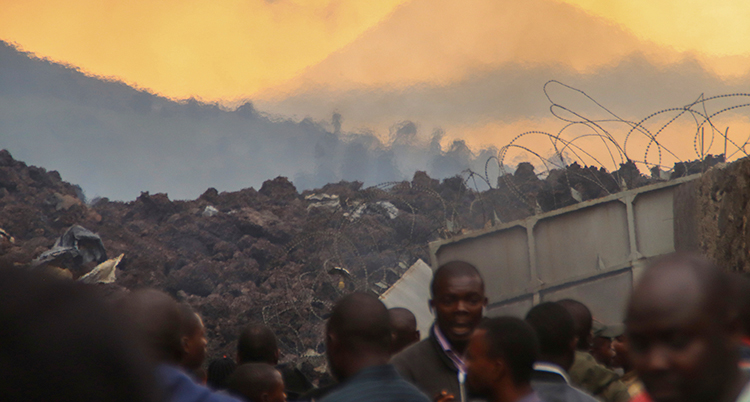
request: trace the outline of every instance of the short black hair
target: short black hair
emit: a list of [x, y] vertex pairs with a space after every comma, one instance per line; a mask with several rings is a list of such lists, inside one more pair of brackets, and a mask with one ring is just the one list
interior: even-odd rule
[[540, 351], [543, 355], [552, 356], [559, 356], [563, 355], [569, 351], [571, 343], [575, 337], [575, 330], [573, 318], [569, 312], [564, 307], [557, 303], [553, 302], [544, 302], [532, 308], [527, 314], [525, 320], [534, 330], [537, 336]]
[[99, 401], [108, 402], [131, 401], [158, 401], [158, 386], [152, 374], [154, 367], [138, 343], [130, 325], [101, 296], [95, 286], [57, 279], [40, 272], [32, 272], [27, 268], [20, 268], [0, 262], [0, 346], [2, 353], [0, 360], [0, 388], [3, 401]]
[[215, 390], [222, 390], [227, 388], [228, 379], [236, 369], [237, 365], [234, 359], [224, 356], [224, 357], [212, 360], [208, 365], [207, 374], [207, 385]]
[[431, 295], [434, 299], [436, 293], [437, 285], [440, 281], [447, 277], [472, 276], [478, 277], [481, 281], [482, 290], [484, 293], [484, 284], [482, 276], [476, 267], [468, 262], [460, 261], [452, 261], [442, 265], [434, 272], [432, 281], [430, 287]]
[[565, 299], [557, 301], [557, 303], [564, 307], [572, 316], [574, 323], [574, 332], [577, 337], [578, 335], [578, 349], [587, 350], [592, 346], [589, 344], [593, 323], [593, 318], [589, 308], [583, 303], [573, 299]]
[[273, 365], [277, 364], [278, 356], [278, 348], [277, 339], [274, 333], [268, 326], [256, 323], [248, 325], [241, 331], [238, 341], [238, 359], [240, 363], [267, 363]]
[[249, 363], [238, 366], [227, 381], [229, 391], [242, 397], [254, 402], [260, 402], [262, 394], [272, 391], [274, 386], [278, 385], [277, 381], [283, 381], [279, 372], [272, 366], [266, 363]]
[[529, 383], [533, 372], [533, 364], [537, 360], [539, 352], [539, 344], [533, 328], [527, 323], [517, 317], [499, 317], [486, 319], [478, 327], [486, 331], [485, 337], [489, 347], [489, 356], [493, 358], [501, 358], [508, 364], [514, 383], [518, 385]]
[[374, 350], [388, 354], [391, 343], [390, 317], [387, 308], [376, 296], [361, 292], [354, 292], [340, 299], [334, 306], [330, 317], [327, 323], [327, 332], [338, 334], [341, 341], [350, 348]]

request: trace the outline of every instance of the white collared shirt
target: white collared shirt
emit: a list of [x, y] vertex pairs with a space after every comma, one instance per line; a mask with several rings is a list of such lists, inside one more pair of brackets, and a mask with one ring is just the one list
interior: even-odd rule
[[553, 373], [561, 375], [564, 379], [569, 386], [570, 384], [570, 380], [568, 375], [566, 371], [561, 367], [557, 365], [547, 362], [538, 362], [533, 364], [533, 369], [537, 371], [541, 371]]

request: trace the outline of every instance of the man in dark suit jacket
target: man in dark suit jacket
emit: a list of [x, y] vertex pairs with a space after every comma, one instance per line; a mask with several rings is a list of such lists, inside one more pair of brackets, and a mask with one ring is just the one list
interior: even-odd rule
[[573, 317], [565, 308], [556, 303], [550, 302], [545, 302], [534, 307], [527, 313], [526, 320], [536, 332], [540, 348], [539, 360], [534, 365], [531, 384], [533, 388], [545, 402], [597, 402], [593, 397], [571, 386], [567, 371], [572, 365], [575, 358], [576, 342]]
[[453, 396], [457, 402], [467, 402], [464, 384], [466, 369], [463, 357], [471, 335], [482, 319], [483, 308], [487, 305], [482, 277], [476, 268], [467, 262], [455, 261], [444, 264], [436, 270], [431, 286], [432, 298], [429, 302], [436, 318], [430, 333], [429, 337], [409, 347], [393, 357], [391, 361], [405, 379], [411, 382], [433, 399], [438, 395]]

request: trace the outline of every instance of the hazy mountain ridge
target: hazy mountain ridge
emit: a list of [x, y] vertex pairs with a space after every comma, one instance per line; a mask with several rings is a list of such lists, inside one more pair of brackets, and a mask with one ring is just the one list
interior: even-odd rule
[[[408, 178], [417, 170], [426, 170], [438, 177], [450, 177], [469, 167], [479, 168], [494, 151], [480, 152], [478, 157], [459, 143], [444, 152], [440, 146], [440, 131], [431, 136], [417, 135], [417, 126], [406, 122], [394, 129], [396, 148], [369, 133], [347, 133], [340, 130], [340, 116], [334, 116], [330, 124], [306, 119], [296, 121], [260, 113], [249, 103], [230, 111], [194, 100], [177, 102], [115, 82], [89, 77], [69, 67], [31, 57], [3, 42], [0, 52], [0, 147], [8, 149], [29, 162], [54, 168], [82, 186], [89, 196], [105, 196], [115, 199], [133, 199], [142, 191], [165, 191], [177, 199], [197, 196], [209, 187], [228, 190], [260, 185], [267, 178], [282, 175], [292, 178], [299, 188], [310, 188], [341, 180], [360, 180], [369, 185]], [[446, 166], [456, 167], [448, 172]]]

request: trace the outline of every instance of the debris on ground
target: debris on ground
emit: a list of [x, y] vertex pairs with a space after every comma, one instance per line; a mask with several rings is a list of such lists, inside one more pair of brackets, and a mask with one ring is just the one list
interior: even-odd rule
[[[418, 171], [412, 180], [364, 189], [361, 182], [340, 182], [300, 193], [284, 176], [266, 181], [258, 191], [252, 188], [223, 193], [211, 188], [195, 200], [174, 201], [162, 193], [152, 194], [144, 192], [132, 202], [111, 201], [103, 197], [87, 204], [79, 187], [63, 181], [57, 172], [15, 161], [7, 150], [0, 154], [0, 265], [41, 266], [62, 277], [92, 283], [115, 292], [144, 287], [160, 288], [189, 304], [203, 316], [207, 329], [209, 358], [236, 353], [236, 338], [243, 326], [251, 322], [266, 322], [278, 335], [283, 361], [297, 361], [312, 380], [324, 374], [324, 344], [321, 336], [330, 306], [342, 295], [358, 289], [383, 294], [416, 260], [429, 260], [428, 242], [473, 229], [478, 229], [521, 218], [657, 181], [639, 173], [635, 165], [624, 164], [617, 172], [574, 164], [539, 178], [530, 164], [520, 164], [514, 174], [501, 175], [493, 189], [479, 192], [469, 187], [466, 180], [458, 176], [440, 181]], [[107, 253], [119, 256], [108, 260]]]

